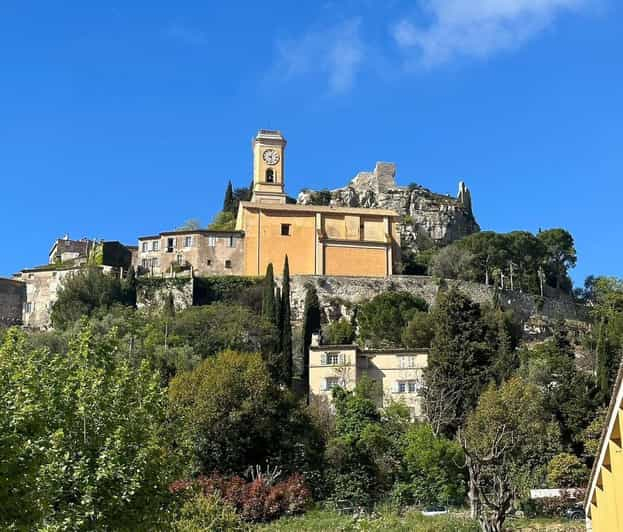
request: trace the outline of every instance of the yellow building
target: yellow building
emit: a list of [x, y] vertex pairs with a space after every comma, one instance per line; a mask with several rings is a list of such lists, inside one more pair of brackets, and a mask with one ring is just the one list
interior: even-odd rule
[[600, 443], [597, 457], [593, 467], [585, 503], [585, 510], [587, 518], [587, 529], [597, 532], [623, 532], [623, 447], [622, 443], [623, 425], [623, 365], [619, 370]]
[[398, 234], [398, 215], [395, 211], [379, 209], [345, 208], [288, 204], [286, 200], [284, 162], [286, 141], [279, 131], [260, 130], [253, 142], [253, 193], [251, 201], [240, 203], [235, 230], [244, 231], [244, 274], [251, 276], [262, 275], [270, 262], [278, 269], [288, 255], [291, 274], [364, 276], [381, 277], [392, 275], [400, 259], [400, 250]]
[[409, 409], [412, 419], [423, 419], [421, 388], [423, 383], [423, 372], [428, 362], [428, 349], [395, 349], [361, 350], [355, 345], [319, 345], [319, 335], [314, 335], [309, 354], [309, 394], [311, 401], [315, 397], [331, 398], [331, 388], [339, 386], [351, 391], [364, 375], [378, 384], [379, 395], [376, 400], [379, 407], [386, 406], [392, 401], [404, 403]]

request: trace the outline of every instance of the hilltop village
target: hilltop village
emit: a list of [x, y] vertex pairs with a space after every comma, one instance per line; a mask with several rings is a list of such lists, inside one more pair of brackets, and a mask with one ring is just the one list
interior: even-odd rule
[[[511, 506], [526, 498], [530, 486], [573, 498], [575, 519], [582, 491], [569, 489], [591, 480], [585, 508], [597, 520], [608, 521], [617, 506], [602, 494], [608, 486], [607, 453], [619, 450], [621, 434], [613, 428], [597, 442], [609, 397], [613, 424], [623, 396], [617, 370], [623, 335], [620, 331], [623, 290], [616, 279], [594, 279], [575, 293], [568, 273], [577, 259], [572, 235], [563, 229], [502, 234], [481, 230], [474, 215], [471, 190], [461, 181], [456, 198], [435, 193], [417, 184], [397, 185], [395, 164], [378, 161], [373, 170], [360, 172], [345, 186], [332, 190], [304, 189], [295, 199], [286, 194], [285, 139], [279, 131], [260, 130], [253, 140], [253, 181], [249, 189], [226, 188], [223, 209], [206, 229], [191, 221], [179, 228], [138, 236], [136, 244], [64, 237], [53, 242], [45, 264], [20, 270], [10, 279], [0, 279], [0, 335], [4, 335], [3, 356], [28, 391], [56, 378], [41, 388], [45, 408], [55, 400], [44, 394], [49, 390], [77, 386], [63, 401], [83, 400], [85, 381], [94, 386], [92, 413], [116, 416], [116, 405], [137, 396], [124, 407], [133, 413], [110, 421], [110, 428], [129, 421], [133, 426], [123, 433], [135, 438], [134, 421], [144, 415], [144, 397], [160, 417], [167, 389], [167, 412], [185, 446], [162, 444], [186, 455], [185, 475], [200, 475], [204, 491], [214, 482], [235, 482], [249, 490], [264, 481], [266, 501], [274, 489], [291, 490], [305, 503], [263, 503], [252, 513], [243, 499], [230, 501], [243, 520], [256, 522], [305, 511], [312, 499], [368, 506], [389, 497], [401, 504], [468, 504], [484, 530], [500, 530]], [[514, 431], [499, 452], [498, 470], [476, 452], [513, 424]], [[69, 447], [88, 442], [90, 426], [81, 405], [76, 407], [78, 427], [66, 440]], [[194, 485], [189, 479], [167, 484], [142, 482], [159, 496]], [[43, 412], [42, 447], [63, 437]], [[265, 480], [274, 463], [288, 472], [288, 488]], [[119, 443], [127, 456], [143, 447], [132, 441]], [[430, 446], [440, 450], [429, 465], [421, 463]], [[82, 454], [56, 453], [61, 465]], [[245, 476], [252, 466], [251, 480], [218, 476], [222, 472]], [[105, 378], [117, 379], [123, 386], [109, 386]], [[163, 447], [157, 443], [153, 456], [161, 456]], [[6, 402], [16, 394], [9, 385]], [[484, 488], [495, 501], [478, 494]]]

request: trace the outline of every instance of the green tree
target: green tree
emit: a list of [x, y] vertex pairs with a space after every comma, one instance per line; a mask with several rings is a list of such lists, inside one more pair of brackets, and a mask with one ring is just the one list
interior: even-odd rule
[[447, 439], [441, 436], [435, 436], [429, 424], [415, 423], [408, 430], [403, 439], [403, 469], [402, 482], [408, 486], [413, 498], [413, 502], [420, 505], [443, 504], [462, 505], [466, 495], [466, 472], [464, 466], [465, 461], [462, 449], [458, 442]]
[[408, 348], [429, 348], [434, 336], [434, 325], [430, 313], [419, 311], [413, 314], [413, 316], [403, 331], [401, 337], [402, 345]]
[[235, 215], [231, 212], [227, 211], [220, 211], [214, 218], [208, 227], [208, 230], [219, 231], [232, 231], [235, 229], [236, 221]]
[[345, 318], [341, 318], [340, 320], [332, 322], [326, 326], [323, 332], [323, 338], [324, 342], [333, 345], [338, 345], [349, 344], [353, 342], [355, 338], [355, 330], [351, 322]]
[[193, 231], [201, 229], [201, 222], [199, 219], [195, 218], [191, 218], [191, 219], [186, 220], [182, 225], [177, 228], [178, 231]]
[[429, 421], [443, 432], [453, 433], [462, 423], [467, 413], [476, 406], [480, 392], [492, 377], [491, 364], [494, 356], [491, 346], [485, 342], [487, 332], [482, 320], [480, 306], [456, 289], [452, 289], [439, 295], [431, 316], [435, 329], [425, 377], [425, 398]]
[[84, 326], [67, 351], [57, 352], [29, 347], [25, 334], [15, 330], [10, 331], [0, 349], [0, 399], [4, 407], [0, 410], [0, 461], [3, 473], [0, 482], [0, 522], [5, 529], [151, 530], [160, 528], [161, 510], [166, 502], [166, 488], [172, 477], [174, 462], [167, 452], [164, 430], [165, 398], [159, 384], [159, 376], [144, 363], [135, 368], [125, 359], [117, 357], [118, 339], [113, 333], [95, 342], [91, 329]]
[[94, 310], [101, 308], [109, 308], [116, 304], [132, 304], [131, 299], [122, 285], [122, 281], [117, 277], [105, 274], [99, 268], [89, 267], [67, 276], [58, 291], [56, 302], [52, 305], [51, 320], [54, 328], [65, 329], [83, 317], [91, 315]]
[[584, 463], [575, 455], [568, 453], [561, 453], [554, 456], [547, 465], [547, 483], [550, 488], [576, 488], [583, 487], [587, 482], [589, 472]]
[[136, 273], [134, 267], [130, 266], [126, 277], [122, 283], [123, 298], [125, 303], [130, 306], [136, 307], [137, 295], [137, 284]]
[[276, 305], [274, 272], [272, 263], [268, 263], [263, 285], [262, 312], [262, 318], [275, 322], [277, 314]]
[[555, 428], [545, 420], [541, 394], [538, 388], [514, 377], [497, 389], [493, 384], [484, 391], [475, 410], [467, 417], [464, 431], [459, 432], [459, 439], [464, 449], [469, 475], [469, 495], [473, 517], [478, 517], [482, 530], [486, 532], [501, 532], [514, 500], [524, 495], [528, 487], [532, 485], [534, 477], [559, 449]]
[[577, 256], [573, 237], [569, 232], [563, 229], [558, 228], [539, 232], [537, 237], [544, 245], [546, 249], [545, 262], [547, 279], [550, 285], [571, 293], [572, 284], [568, 274], [569, 269], [575, 267], [577, 260]]
[[272, 466], [278, 466], [288, 471], [314, 468], [324, 448], [311, 422], [290, 391], [276, 388], [260, 355], [227, 351], [204, 361], [192, 371], [179, 374], [172, 381], [169, 388], [170, 408], [170, 420], [177, 434], [182, 457], [188, 465], [187, 475], [208, 474], [216, 470], [225, 473], [244, 473], [249, 466], [262, 465], [268, 461]]
[[305, 390], [307, 390], [309, 378], [309, 349], [312, 339], [312, 335], [320, 330], [320, 324], [321, 320], [320, 313], [320, 304], [318, 298], [317, 292], [313, 284], [306, 285], [306, 292], [304, 304], [302, 335], [302, 357], [299, 374]]
[[233, 189], [231, 181], [228, 181], [228, 183], [225, 194], [223, 206], [223, 212], [228, 212], [235, 216], [236, 214], [234, 207], [235, 205], [234, 200]]
[[390, 346], [400, 346], [401, 336], [404, 328], [417, 311], [426, 311], [428, 307], [425, 301], [406, 292], [385, 292], [360, 306], [357, 316], [361, 341], [373, 347]]
[[292, 345], [291, 305], [290, 300], [290, 278], [288, 257], [286, 254], [285, 258], [282, 282], [282, 288], [280, 312], [280, 331], [281, 337], [280, 346], [283, 366], [282, 373], [282, 379], [284, 384], [291, 387], [293, 374]]

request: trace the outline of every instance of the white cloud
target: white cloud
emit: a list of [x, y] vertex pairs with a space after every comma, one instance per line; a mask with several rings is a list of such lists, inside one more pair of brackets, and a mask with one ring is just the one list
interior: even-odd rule
[[279, 41], [277, 45], [279, 60], [279, 68], [285, 70], [286, 76], [291, 77], [304, 75], [321, 74], [326, 77], [326, 81], [332, 93], [341, 93], [347, 91], [353, 86], [357, 74], [364, 60], [365, 52], [364, 46], [361, 36], [361, 19], [353, 18], [331, 28], [315, 31], [309, 31], [298, 39]]
[[485, 58], [497, 52], [518, 47], [548, 27], [560, 13], [584, 7], [592, 0], [422, 0], [418, 3], [422, 8], [424, 13], [430, 16], [431, 22], [427, 25], [415, 22], [412, 18], [403, 18], [392, 29], [394, 39], [400, 48], [410, 53], [416, 51], [416, 62], [429, 66], [445, 63], [457, 57]]

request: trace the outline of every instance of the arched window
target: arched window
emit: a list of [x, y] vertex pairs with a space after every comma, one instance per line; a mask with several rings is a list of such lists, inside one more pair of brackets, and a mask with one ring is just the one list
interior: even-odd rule
[[269, 183], [273, 183], [274, 181], [274, 173], [273, 169], [270, 169], [270, 168], [266, 170], [266, 182]]

